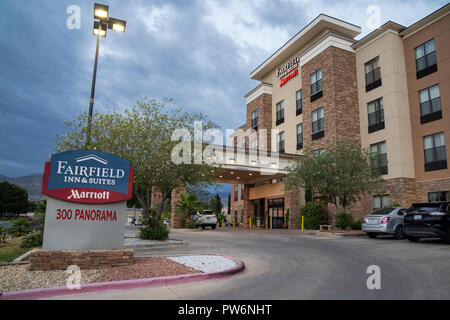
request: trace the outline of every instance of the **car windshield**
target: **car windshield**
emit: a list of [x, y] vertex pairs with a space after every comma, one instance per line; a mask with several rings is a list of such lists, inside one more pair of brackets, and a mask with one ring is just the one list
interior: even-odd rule
[[205, 210], [200, 214], [205, 215], [213, 215], [214, 214], [213, 211], [209, 210]]
[[390, 213], [394, 210], [396, 209], [393, 208], [381, 208], [376, 210], [369, 214], [372, 215], [385, 215]]

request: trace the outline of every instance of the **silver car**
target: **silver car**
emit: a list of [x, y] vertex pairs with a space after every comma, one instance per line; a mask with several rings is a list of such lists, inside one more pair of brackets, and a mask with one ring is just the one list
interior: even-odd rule
[[362, 225], [362, 231], [367, 232], [370, 238], [376, 238], [378, 234], [392, 234], [396, 240], [400, 240], [404, 238], [404, 215], [407, 209], [408, 208], [401, 207], [391, 208], [386, 208], [378, 209], [363, 218]]

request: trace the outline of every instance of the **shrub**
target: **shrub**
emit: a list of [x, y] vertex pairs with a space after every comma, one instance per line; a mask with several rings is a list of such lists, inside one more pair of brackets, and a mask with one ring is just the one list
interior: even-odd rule
[[358, 221], [354, 221], [352, 225], [352, 230], [361, 230], [362, 225], [362, 221], [360, 220], [356, 220]]
[[327, 224], [327, 215], [325, 212], [324, 205], [320, 203], [310, 202], [300, 208], [300, 212], [303, 217], [304, 215], [304, 225], [306, 229], [315, 230], [319, 229], [320, 225]]
[[343, 213], [339, 214], [338, 214], [336, 218], [336, 226], [342, 229], [342, 230], [346, 230], [348, 228], [352, 228], [354, 222], [353, 218], [351, 214]]
[[196, 229], [197, 227], [196, 223], [194, 222], [196, 221], [191, 220], [190, 221], [185, 223], [185, 227], [188, 229]]
[[19, 237], [23, 236], [32, 232], [31, 224], [30, 223], [27, 219], [23, 218], [18, 218], [20, 219], [17, 219], [12, 222], [12, 226], [8, 229], [8, 233], [12, 236], [15, 237]]
[[1, 225], [0, 228], [0, 242], [6, 242], [7, 232], [6, 228], [5, 230]]
[[43, 234], [42, 230], [40, 230], [36, 232], [28, 235], [24, 237], [21, 244], [21, 248], [26, 248], [41, 247], [43, 242]]
[[169, 235], [169, 230], [163, 223], [159, 223], [156, 227], [155, 229], [151, 228], [150, 226], [146, 226], [140, 229], [139, 237], [144, 240], [167, 240]]
[[392, 207], [401, 207], [403, 206], [399, 203], [397, 202], [393, 202], [395, 203], [392, 203]]

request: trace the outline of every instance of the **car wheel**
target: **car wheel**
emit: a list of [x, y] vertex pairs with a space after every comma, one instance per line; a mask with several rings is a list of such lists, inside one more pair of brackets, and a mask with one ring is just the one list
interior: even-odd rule
[[215, 230], [216, 229], [216, 225], [211, 226], [212, 229]]
[[409, 236], [407, 237], [409, 241], [414, 242], [418, 242], [420, 238], [415, 236]]
[[368, 236], [373, 239], [377, 237], [377, 233], [368, 233]]
[[404, 238], [403, 228], [400, 224], [395, 230], [394, 235], [394, 239], [397, 240], [403, 240]]

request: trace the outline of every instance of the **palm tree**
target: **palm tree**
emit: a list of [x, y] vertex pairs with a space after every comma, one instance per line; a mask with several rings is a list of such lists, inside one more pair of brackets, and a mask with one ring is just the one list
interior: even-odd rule
[[196, 194], [183, 194], [185, 195], [181, 195], [181, 199], [177, 202], [176, 207], [177, 205], [177, 211], [183, 214], [188, 222], [189, 220], [190, 222], [191, 215], [196, 211], [200, 209], [202, 204], [201, 203], [198, 198]]

